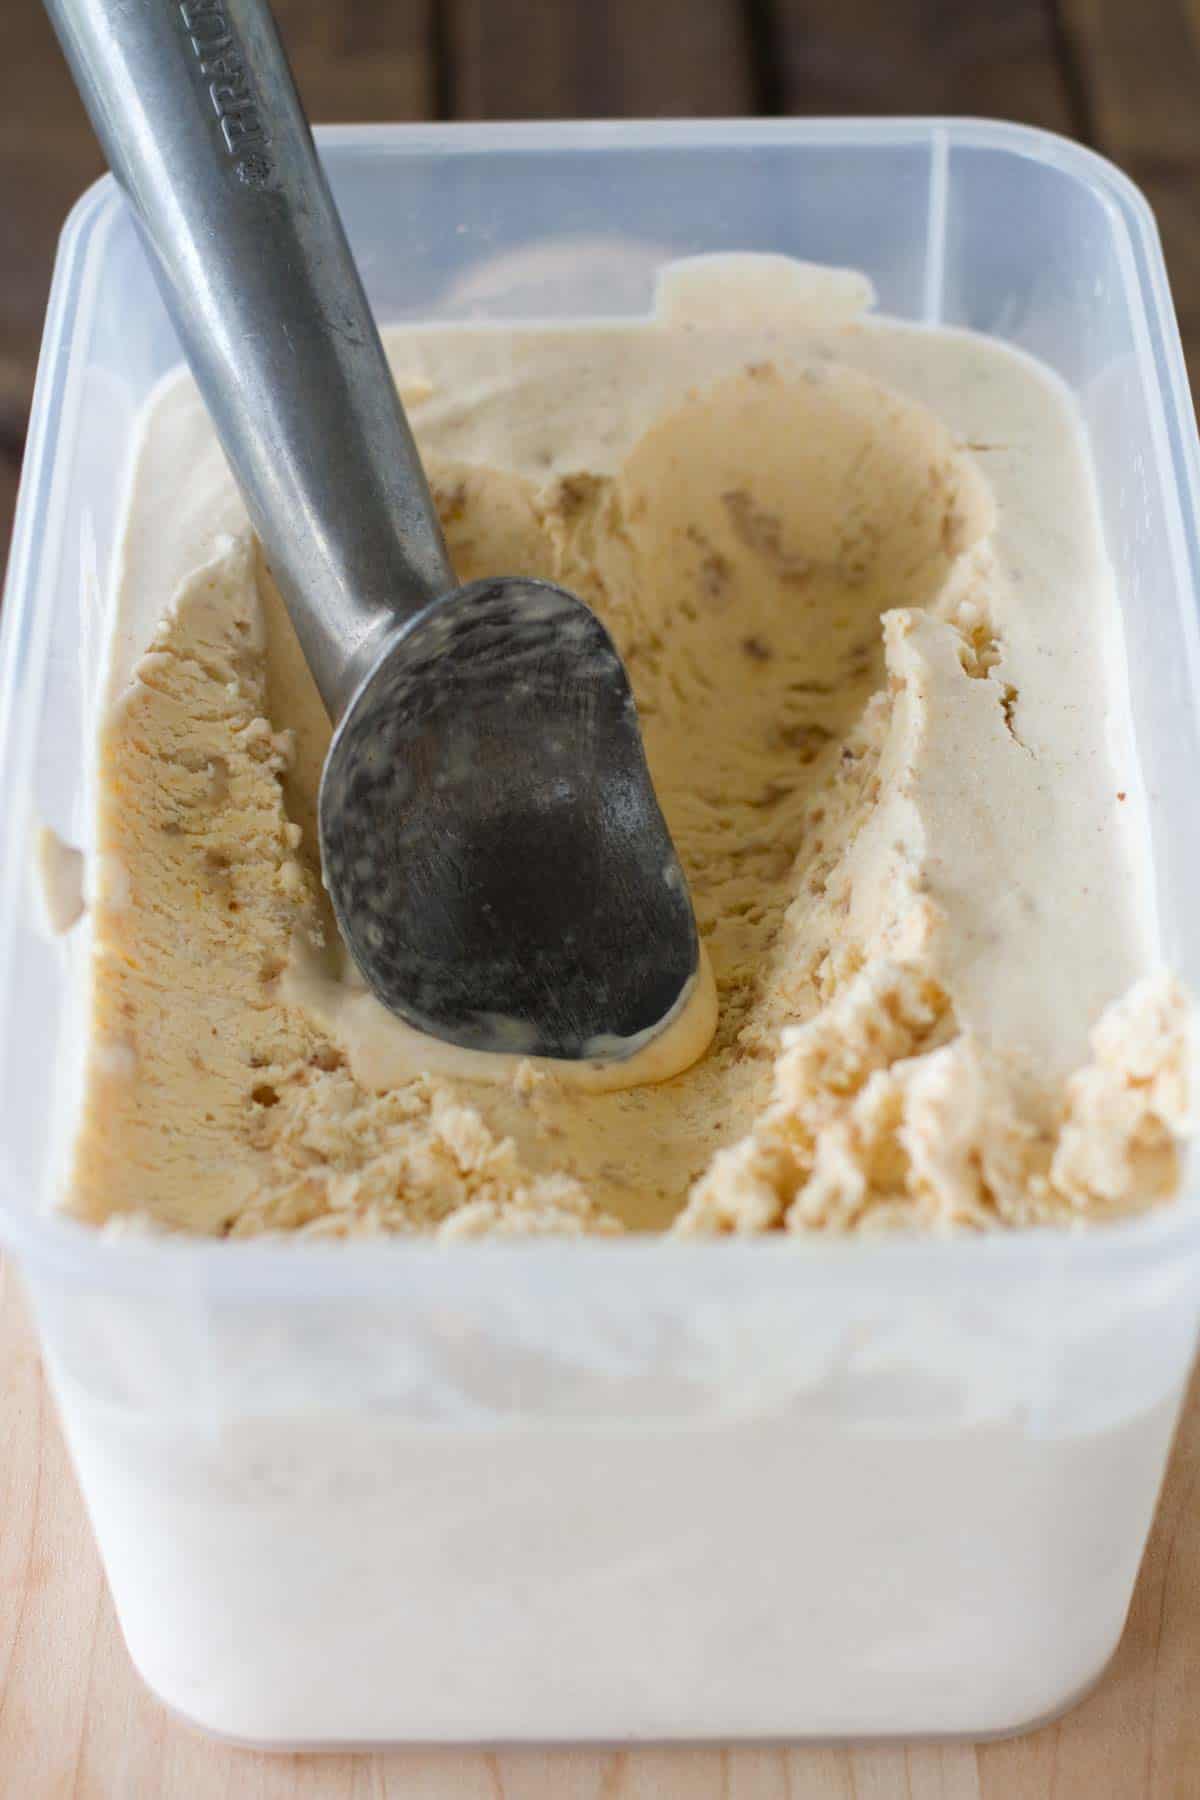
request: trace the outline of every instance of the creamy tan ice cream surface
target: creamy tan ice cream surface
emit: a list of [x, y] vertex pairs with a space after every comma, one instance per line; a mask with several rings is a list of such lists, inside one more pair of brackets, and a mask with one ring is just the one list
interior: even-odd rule
[[93, 900], [93, 1027], [70, 1210], [99, 1224], [122, 1215], [212, 1234], [406, 1232], [818, 1231], [999, 1226], [1104, 1218], [1149, 1206], [1171, 1192], [1189, 1111], [1189, 1006], [1156, 964], [1142, 905], [1137, 771], [1126, 729], [1118, 622], [1081, 430], [1069, 396], [1044, 370], [994, 341], [872, 318], [861, 279], [766, 257], [681, 263], [668, 273], [652, 320], [588, 326], [403, 328], [387, 338], [461, 579], [518, 571], [558, 580], [594, 605], [613, 631], [635, 686], [652, 774], [689, 878], [720, 1005], [716, 1037], [694, 1067], [664, 1083], [645, 1065], [615, 1089], [508, 1058], [470, 1059], [403, 1028], [350, 979], [320, 886], [313, 808], [329, 726], [192, 384], [181, 376], [160, 389], [145, 420], [131, 496], [99, 760]]

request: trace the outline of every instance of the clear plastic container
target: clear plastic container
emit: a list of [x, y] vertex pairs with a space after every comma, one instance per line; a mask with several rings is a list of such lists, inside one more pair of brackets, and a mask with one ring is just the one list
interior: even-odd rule
[[[53, 289], [3, 620], [0, 853], [0, 1232], [23, 1265], [57, 1397], [133, 1661], [165, 1703], [211, 1731], [268, 1743], [980, 1733], [1013, 1730], [1068, 1703], [1101, 1671], [1120, 1634], [1193, 1352], [1200, 1298], [1200, 1221], [1194, 1184], [1175, 1208], [1123, 1228], [962, 1241], [343, 1246], [104, 1241], [49, 1212], [71, 1128], [86, 929], [48, 941], [28, 876], [34, 822], [88, 843], [87, 769], [129, 440], [142, 400], [179, 354], [125, 209], [107, 181], [85, 195], [65, 230]], [[328, 130], [322, 145], [372, 299], [382, 319], [645, 313], [663, 260], [718, 249], [764, 249], [866, 269], [890, 313], [981, 328], [1037, 354], [1068, 380], [1087, 420], [1122, 604], [1161, 940], [1167, 960], [1200, 992], [1196, 434], [1158, 240], [1145, 202], [1109, 164], [1061, 139], [1014, 127], [969, 122], [883, 121], [413, 127]]]

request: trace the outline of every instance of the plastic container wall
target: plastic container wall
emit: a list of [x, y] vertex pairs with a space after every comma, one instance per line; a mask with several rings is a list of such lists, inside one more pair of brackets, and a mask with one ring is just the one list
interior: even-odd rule
[[[1164, 1216], [1117, 1229], [963, 1243], [373, 1247], [107, 1243], [48, 1215], [69, 1130], [87, 937], [48, 942], [26, 874], [34, 821], [88, 843], [87, 773], [125, 469], [138, 408], [178, 352], [126, 213], [103, 186], [73, 216], [56, 274], [6, 602], [0, 680], [0, 753], [12, 802], [0, 824], [0, 1230], [21, 1257], [73, 1452], [134, 1661], [163, 1700], [212, 1730], [274, 1744], [435, 1739], [905, 1734], [1010, 1730], [1065, 1703], [1096, 1675], [1117, 1643], [1196, 1337], [1200, 1243], [1193, 1194]], [[760, 248], [865, 269], [892, 314], [983, 329], [1042, 356], [1077, 392], [1087, 421], [1122, 607], [1161, 935], [1171, 963], [1200, 992], [1200, 874], [1190, 799], [1197, 764], [1196, 441], [1153, 224], [1132, 189], [1100, 160], [1052, 137], [987, 124], [887, 122], [337, 129], [322, 142], [371, 297], [382, 319], [643, 315], [663, 262], [704, 251]]]

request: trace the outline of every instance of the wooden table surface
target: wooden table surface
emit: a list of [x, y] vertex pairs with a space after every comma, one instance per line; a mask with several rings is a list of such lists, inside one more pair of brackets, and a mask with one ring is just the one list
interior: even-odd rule
[[[276, 1758], [217, 1746], [173, 1721], [143, 1690], [128, 1664], [12, 1273], [0, 1265], [0, 1800], [289, 1797], [488, 1796], [492, 1800], [624, 1800], [638, 1795], [737, 1800], [969, 1800], [1164, 1800], [1200, 1796], [1200, 1381], [1193, 1387], [1120, 1652], [1096, 1691], [1062, 1721], [1022, 1739], [984, 1746], [451, 1753]], [[1068, 133], [1105, 150], [1143, 185], [1159, 215], [1190, 364], [1200, 370], [1200, 0], [401, 0], [277, 0], [277, 10], [311, 114], [323, 120], [774, 113], [789, 114], [944, 112], [1017, 118]], [[36, 0], [7, 0], [0, 77], [0, 547], [7, 541], [55, 237], [69, 203], [102, 166]]]

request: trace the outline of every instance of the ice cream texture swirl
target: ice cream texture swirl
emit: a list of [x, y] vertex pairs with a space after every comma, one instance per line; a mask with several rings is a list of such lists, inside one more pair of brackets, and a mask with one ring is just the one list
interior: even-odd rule
[[709, 1047], [671, 1080], [650, 1062], [611, 1079], [496, 1057], [483, 1065], [400, 1026], [348, 974], [320, 884], [313, 809], [329, 725], [192, 384], [178, 376], [159, 389], [144, 422], [131, 496], [99, 760], [91, 900], [93, 1025], [69, 1208], [81, 1217], [222, 1235], [510, 1234], [834, 1232], [1011, 1227], [1109, 1218], [1149, 1207], [1172, 1193], [1191, 1112], [1191, 1007], [1155, 959], [1140, 897], [1136, 768], [1123, 719], [1117, 614], [1081, 427], [1069, 396], [1046, 370], [996, 341], [874, 317], [862, 278], [763, 256], [675, 264], [648, 320], [574, 325], [404, 327], [386, 337], [461, 580], [517, 571], [563, 583], [596, 607], [614, 635], [634, 683], [653, 779], [692, 887], [718, 1017]]

